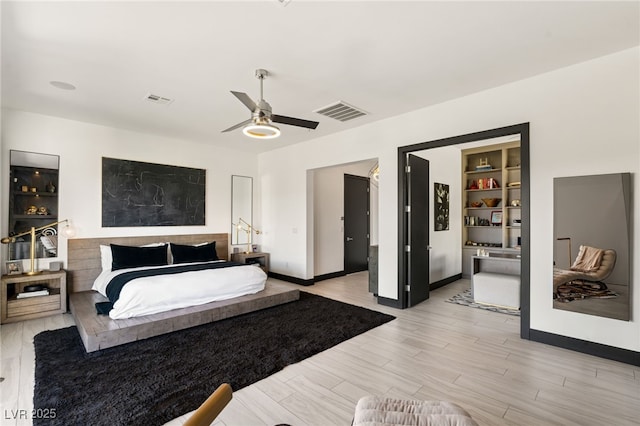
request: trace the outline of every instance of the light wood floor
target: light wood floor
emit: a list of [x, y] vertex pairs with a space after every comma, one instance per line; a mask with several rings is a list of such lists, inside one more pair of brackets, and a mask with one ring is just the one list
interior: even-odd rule
[[[275, 425], [283, 422], [292, 425], [349, 425], [358, 398], [371, 394], [404, 398], [454, 401], [466, 409], [481, 425], [640, 425], [640, 368], [519, 339], [519, 318], [443, 302], [469, 286], [468, 280], [462, 280], [432, 292], [429, 300], [412, 309], [398, 310], [378, 305], [367, 291], [367, 273], [358, 273], [346, 277], [325, 281], [303, 290], [396, 315], [397, 319], [283, 370], [268, 378], [234, 393], [234, 398], [216, 421], [215, 425]], [[43, 319], [5, 325], [0, 328], [2, 347], [0, 375], [6, 379], [1, 384], [1, 425], [29, 425], [31, 420], [13, 420], [12, 410], [32, 410], [34, 366], [33, 336], [41, 331], [73, 325], [73, 320], [68, 313]], [[170, 423], [177, 425], [182, 424], [184, 417]]]

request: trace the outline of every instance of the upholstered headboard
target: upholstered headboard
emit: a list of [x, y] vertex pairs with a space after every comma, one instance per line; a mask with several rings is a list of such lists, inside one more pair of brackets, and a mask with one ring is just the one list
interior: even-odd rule
[[67, 280], [69, 292], [90, 291], [94, 281], [102, 270], [101, 264], [100, 245], [118, 244], [120, 245], [139, 246], [147, 244], [162, 242], [172, 242], [176, 244], [197, 244], [207, 242], [216, 241], [217, 254], [220, 259], [228, 260], [228, 234], [201, 234], [158, 236], [116, 237], [112, 237], [77, 239], [68, 239], [68, 245]]

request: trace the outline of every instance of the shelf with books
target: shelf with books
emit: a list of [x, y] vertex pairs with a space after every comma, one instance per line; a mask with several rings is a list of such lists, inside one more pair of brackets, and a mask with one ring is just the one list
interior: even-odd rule
[[[516, 199], [519, 203], [521, 174], [520, 159], [520, 140], [513, 140], [509, 142], [463, 150], [461, 154], [462, 186], [462, 243], [463, 247], [462, 270], [464, 278], [470, 276], [470, 257], [476, 248], [489, 248], [495, 251], [509, 251], [516, 243], [520, 227], [511, 225], [514, 220], [521, 220], [521, 207], [511, 205]], [[494, 198], [495, 207], [488, 207], [483, 199]], [[484, 226], [487, 220], [490, 225], [493, 218], [500, 219], [492, 226]], [[487, 170], [479, 170], [486, 166]]]

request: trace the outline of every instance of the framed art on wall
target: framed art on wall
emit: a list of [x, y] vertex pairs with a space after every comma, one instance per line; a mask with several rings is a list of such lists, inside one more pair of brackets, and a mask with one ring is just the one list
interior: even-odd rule
[[449, 184], [434, 183], [434, 227], [435, 231], [444, 231], [449, 230]]
[[102, 227], [175, 226], [205, 225], [205, 196], [206, 170], [117, 159], [102, 157]]

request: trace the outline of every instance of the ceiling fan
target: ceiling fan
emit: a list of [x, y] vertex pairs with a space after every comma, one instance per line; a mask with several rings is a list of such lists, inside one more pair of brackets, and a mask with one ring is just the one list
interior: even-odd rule
[[256, 104], [246, 93], [231, 91], [252, 113], [250, 118], [229, 128], [221, 132], [228, 132], [243, 127], [243, 133], [250, 137], [261, 139], [272, 139], [278, 137], [281, 133], [278, 127], [275, 126], [271, 123], [278, 123], [313, 129], [318, 126], [319, 122], [285, 116], [273, 114], [271, 106], [263, 98], [263, 81], [269, 74], [267, 70], [261, 69], [257, 69], [255, 73], [256, 77], [260, 80], [260, 99]]

